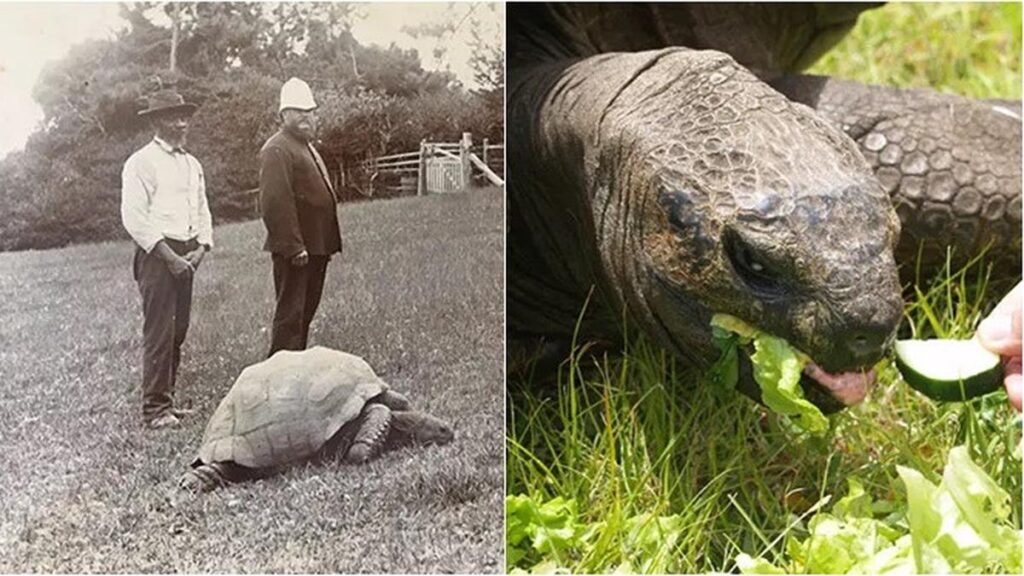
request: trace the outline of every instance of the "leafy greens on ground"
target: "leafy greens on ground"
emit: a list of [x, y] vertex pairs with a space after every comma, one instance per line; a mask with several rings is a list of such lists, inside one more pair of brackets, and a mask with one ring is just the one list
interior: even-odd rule
[[1012, 526], [1010, 518], [1010, 496], [970, 458], [964, 445], [950, 451], [941, 482], [937, 485], [912, 468], [896, 466], [908, 494], [903, 514], [891, 514], [883, 520], [874, 519], [872, 501], [855, 478], [848, 479], [849, 493], [827, 513], [819, 513], [809, 521], [807, 539], [788, 538], [786, 545], [787, 562], [781, 567], [742, 553], [736, 559], [737, 566], [745, 574], [815, 573], [828, 574], [934, 574], [991, 572], [994, 567], [1005, 573], [1021, 573], [1022, 532]]

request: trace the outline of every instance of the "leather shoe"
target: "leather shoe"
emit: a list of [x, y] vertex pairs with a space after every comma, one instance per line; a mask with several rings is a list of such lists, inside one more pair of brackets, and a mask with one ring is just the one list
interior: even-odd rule
[[147, 421], [146, 426], [150, 429], [154, 429], [173, 428], [179, 426], [180, 422], [179, 418], [170, 411], [166, 411], [161, 414]]

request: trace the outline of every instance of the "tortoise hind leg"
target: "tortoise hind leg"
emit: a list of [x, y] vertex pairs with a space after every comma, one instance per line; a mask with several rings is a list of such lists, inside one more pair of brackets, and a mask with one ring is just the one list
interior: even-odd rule
[[392, 411], [385, 404], [367, 404], [355, 435], [345, 455], [345, 461], [351, 464], [363, 464], [379, 454], [388, 436], [392, 417]]
[[214, 462], [209, 464], [203, 463], [188, 470], [179, 481], [179, 488], [193, 492], [207, 492], [234, 482], [238, 482], [246, 479], [250, 476], [249, 469], [230, 462]]

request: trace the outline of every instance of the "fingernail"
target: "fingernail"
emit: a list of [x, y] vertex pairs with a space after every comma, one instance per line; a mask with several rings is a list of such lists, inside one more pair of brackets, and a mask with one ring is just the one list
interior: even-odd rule
[[1007, 339], [1011, 336], [1012, 329], [1010, 316], [996, 316], [988, 318], [981, 323], [978, 329], [979, 336], [985, 340], [993, 343], [1000, 342]]

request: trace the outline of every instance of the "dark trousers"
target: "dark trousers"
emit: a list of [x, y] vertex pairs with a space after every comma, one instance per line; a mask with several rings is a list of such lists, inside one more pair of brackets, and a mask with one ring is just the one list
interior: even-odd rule
[[[144, 320], [143, 333], [144, 346], [143, 387], [143, 417], [147, 419], [155, 418], [171, 408], [177, 370], [180, 362], [181, 350], [189, 326], [192, 295], [192, 275], [188, 274], [178, 278], [173, 277], [166, 264], [160, 257], [137, 248], [134, 259], [133, 272], [142, 296]], [[165, 239], [166, 243], [176, 254], [183, 255], [199, 246], [195, 239], [185, 242]]]
[[310, 255], [308, 263], [304, 266], [291, 265], [291, 258], [275, 253], [272, 256], [274, 283], [276, 296], [276, 308], [273, 321], [272, 341], [268, 357], [280, 350], [304, 350], [307, 345], [308, 331], [321, 299], [329, 256]]

